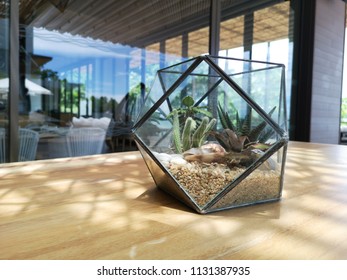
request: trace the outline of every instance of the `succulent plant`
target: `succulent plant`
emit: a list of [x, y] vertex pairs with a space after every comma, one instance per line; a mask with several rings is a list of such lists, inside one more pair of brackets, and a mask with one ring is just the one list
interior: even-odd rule
[[173, 110], [173, 140], [175, 152], [179, 153], [183, 153], [183, 152], [192, 148], [197, 148], [204, 144], [210, 132], [216, 124], [216, 119], [210, 119], [205, 116], [199, 124], [191, 117], [187, 117], [181, 133], [181, 127], [177, 110]]
[[[182, 107], [174, 110], [166, 117], [172, 118], [173, 132], [173, 140], [175, 152], [182, 153], [187, 150], [191, 148], [195, 148], [199, 147], [204, 144], [210, 132], [214, 127], [216, 123], [216, 119], [212, 118], [210, 121], [212, 114], [208, 111], [206, 107], [202, 106], [194, 106], [195, 102], [191, 96], [187, 95], [182, 100]], [[202, 118], [198, 117], [202, 115]]]
[[[218, 113], [222, 126], [225, 129], [220, 132], [214, 132], [213, 134], [217, 140], [227, 151], [231, 151], [240, 152], [245, 148], [250, 145], [256, 145], [258, 142], [263, 144], [262, 148], [266, 149], [267, 145], [264, 144], [271, 136], [273, 133], [272, 129], [265, 131], [266, 125], [265, 121], [260, 122], [258, 125], [253, 128], [251, 127], [252, 117], [252, 110], [249, 106], [246, 116], [242, 119], [239, 117], [239, 113], [233, 105], [232, 106], [233, 111], [235, 112], [234, 117], [235, 120], [233, 121], [228, 113], [222, 109], [222, 107], [219, 103], [218, 108]], [[270, 117], [277, 107], [275, 107], [268, 113]]]

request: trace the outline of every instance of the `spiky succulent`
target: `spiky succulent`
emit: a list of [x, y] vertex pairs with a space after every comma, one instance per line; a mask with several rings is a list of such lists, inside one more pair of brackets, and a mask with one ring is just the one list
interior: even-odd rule
[[[247, 145], [259, 142], [264, 143], [270, 138], [273, 133], [273, 130], [265, 131], [266, 125], [265, 121], [260, 122], [259, 124], [252, 128], [251, 124], [252, 120], [252, 110], [249, 106], [245, 117], [241, 119], [238, 112], [234, 106], [231, 106], [234, 112], [234, 122], [228, 113], [222, 109], [222, 107], [219, 103], [218, 108], [218, 112], [219, 118], [224, 129], [222, 132], [215, 132], [214, 134], [215, 138], [219, 141], [222, 146], [228, 150], [236, 151], [240, 151]], [[268, 114], [270, 116], [272, 115], [276, 108], [275, 106]]]

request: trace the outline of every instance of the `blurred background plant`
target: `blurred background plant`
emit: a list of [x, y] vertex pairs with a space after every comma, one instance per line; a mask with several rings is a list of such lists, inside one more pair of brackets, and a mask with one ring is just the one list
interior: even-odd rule
[[347, 126], [347, 97], [343, 97], [342, 99], [341, 108], [341, 126]]

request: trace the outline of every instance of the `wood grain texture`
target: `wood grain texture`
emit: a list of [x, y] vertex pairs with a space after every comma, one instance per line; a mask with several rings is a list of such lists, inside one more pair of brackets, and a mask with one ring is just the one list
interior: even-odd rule
[[0, 165], [0, 259], [204, 259], [347, 259], [347, 146], [292, 142], [289, 146], [282, 201], [240, 208], [204, 215], [197, 214], [155, 187], [154, 183], [141, 156], [136, 152], [30, 162]]

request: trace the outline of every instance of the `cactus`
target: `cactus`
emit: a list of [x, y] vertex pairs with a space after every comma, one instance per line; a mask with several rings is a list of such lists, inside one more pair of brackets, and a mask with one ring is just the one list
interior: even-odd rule
[[209, 117], [204, 117], [201, 123], [197, 127], [195, 120], [189, 116], [186, 120], [181, 135], [180, 131], [180, 127], [178, 119], [178, 114], [174, 109], [173, 118], [173, 136], [174, 148], [176, 153], [182, 153], [187, 150], [191, 148], [197, 148], [204, 144], [208, 135], [215, 125], [216, 123], [216, 119], [209, 120]]
[[182, 147], [183, 151], [185, 151], [189, 149], [191, 147], [192, 143], [192, 138], [191, 136], [196, 126], [196, 124], [194, 120], [190, 117], [188, 117], [185, 122], [185, 123], [182, 134]]
[[182, 146], [180, 132], [180, 127], [178, 114], [177, 110], [173, 110], [173, 140], [175, 151], [178, 153], [182, 153]]
[[198, 128], [197, 128], [192, 136], [192, 146], [190, 147], [199, 147], [203, 145], [210, 131], [212, 130], [216, 123], [216, 119], [211, 119], [211, 121], [210, 122], [208, 117], [204, 117]]
[[[172, 123], [173, 127], [173, 139], [174, 149], [176, 153], [182, 153], [187, 150], [191, 148], [197, 148], [204, 144], [205, 141], [210, 132], [214, 127], [216, 123], [216, 118], [208, 119], [213, 115], [204, 107], [200, 107], [194, 106], [195, 102], [193, 98], [189, 95], [182, 98], [182, 108], [175, 109], [170, 112], [167, 117], [173, 119]], [[196, 115], [203, 115], [202, 120]]]

